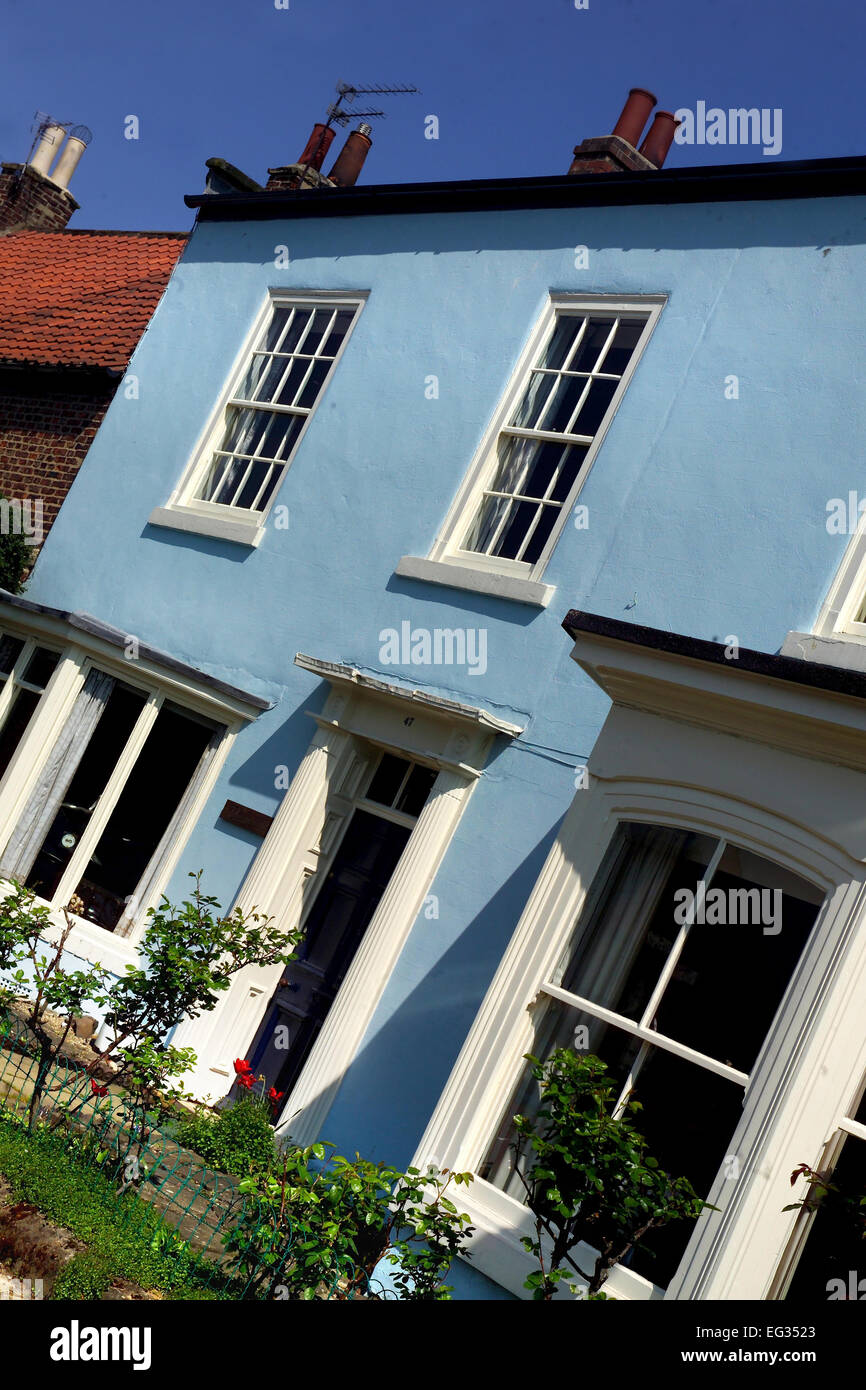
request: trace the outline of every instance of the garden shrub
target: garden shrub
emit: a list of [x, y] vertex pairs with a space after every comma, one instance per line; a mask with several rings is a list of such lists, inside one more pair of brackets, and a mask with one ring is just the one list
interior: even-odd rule
[[243, 1097], [230, 1107], [218, 1112], [200, 1111], [178, 1127], [175, 1134], [178, 1143], [196, 1153], [211, 1167], [230, 1174], [245, 1174], [267, 1170], [278, 1156], [268, 1109], [254, 1097]]

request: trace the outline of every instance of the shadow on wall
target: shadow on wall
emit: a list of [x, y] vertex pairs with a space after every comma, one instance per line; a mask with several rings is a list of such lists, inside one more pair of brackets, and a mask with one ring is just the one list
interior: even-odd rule
[[[580, 212], [581, 240], [591, 252], [663, 251], [798, 247], [820, 249], [830, 246], [861, 245], [863, 240], [862, 215], [837, 214], [828, 242], [828, 215], [821, 198], [810, 204], [794, 199], [750, 200], [747, 218], [739, 201], [724, 202], [680, 204], [674, 219], [670, 205], [594, 207], [580, 204], [576, 196], [576, 208], [512, 210], [507, 217], [496, 211], [421, 214], [411, 217], [411, 231], [407, 231], [407, 216], [364, 217], [365, 228], [373, 225], [359, 248], [356, 218], [329, 218], [326, 261], [383, 255], [513, 251], [539, 252], [572, 246], [575, 211]], [[321, 256], [319, 219], [276, 219], [244, 224], [245, 236], [237, 237], [236, 224], [202, 223], [184, 252], [184, 264], [273, 263], [275, 230], [292, 223], [294, 261]]]
[[[558, 831], [557, 821], [390, 1017], [375, 1024], [349, 1067], [322, 1128], [322, 1137], [336, 1144], [339, 1153], [360, 1151], [364, 1157], [406, 1168], [434, 1108]], [[437, 921], [426, 922], [422, 913], [414, 924], [412, 933], [438, 930]]]

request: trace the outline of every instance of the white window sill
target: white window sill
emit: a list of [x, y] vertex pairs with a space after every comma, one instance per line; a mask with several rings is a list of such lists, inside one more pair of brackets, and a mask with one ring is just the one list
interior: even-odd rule
[[148, 524], [228, 541], [252, 547], [258, 546], [265, 533], [265, 527], [255, 521], [245, 519], [242, 515], [237, 518], [206, 515], [192, 508], [173, 506], [155, 508], [148, 517]]
[[413, 556], [402, 556], [394, 570], [400, 576], [484, 594], [541, 608], [547, 607], [556, 591], [555, 586], [486, 569], [474, 568], [458, 563]]
[[[468, 1264], [522, 1300], [529, 1300], [531, 1295], [524, 1286], [526, 1278], [539, 1267], [537, 1261], [521, 1245], [521, 1236], [535, 1236], [534, 1223], [527, 1208], [477, 1177], [472, 1183], [450, 1195], [460, 1212], [469, 1215], [474, 1231], [467, 1248], [470, 1257]], [[614, 1265], [604, 1286], [605, 1293], [619, 1301], [657, 1301], [664, 1299], [664, 1290], [625, 1266]], [[574, 1253], [582, 1267], [593, 1264], [595, 1252], [581, 1242]], [[550, 1251], [548, 1237], [544, 1236], [541, 1241], [549, 1257]], [[571, 1300], [575, 1295], [564, 1290], [561, 1298]]]
[[788, 633], [780, 650], [782, 656], [799, 658], [815, 663], [840, 667], [860, 672], [866, 672], [866, 630], [862, 635], [857, 629], [864, 625], [857, 624], [849, 631], [840, 631], [830, 636], [792, 631]]

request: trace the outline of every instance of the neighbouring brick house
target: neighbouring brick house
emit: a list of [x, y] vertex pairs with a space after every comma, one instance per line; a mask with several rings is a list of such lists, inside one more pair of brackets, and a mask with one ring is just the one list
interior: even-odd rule
[[30, 164], [4, 164], [0, 173], [0, 492], [9, 499], [42, 501], [41, 536], [49, 531], [185, 244], [184, 233], [122, 231], [66, 230], [66, 223], [79, 206], [67, 191]]

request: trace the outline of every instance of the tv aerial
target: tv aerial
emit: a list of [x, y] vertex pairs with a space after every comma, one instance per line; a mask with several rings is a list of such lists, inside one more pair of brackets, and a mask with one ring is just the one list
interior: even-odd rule
[[387, 96], [417, 94], [421, 90], [413, 85], [402, 84], [396, 85], [375, 84], [360, 86], [340, 81], [336, 85], [337, 100], [327, 108], [326, 119], [316, 144], [302, 168], [317, 167], [316, 160], [325, 141], [327, 131], [337, 125], [346, 126], [350, 120], [366, 121], [386, 118], [387, 113], [377, 106], [365, 110], [356, 108], [354, 104], [362, 96]]
[[341, 81], [335, 86], [339, 99], [328, 108], [327, 124], [334, 122], [341, 125], [346, 125], [350, 119], [385, 119], [388, 113], [378, 108], [367, 110], [343, 110], [343, 106], [351, 106], [359, 96], [366, 95], [387, 96], [420, 93], [416, 86], [402, 84], [391, 86], [380, 85], [356, 86]]

